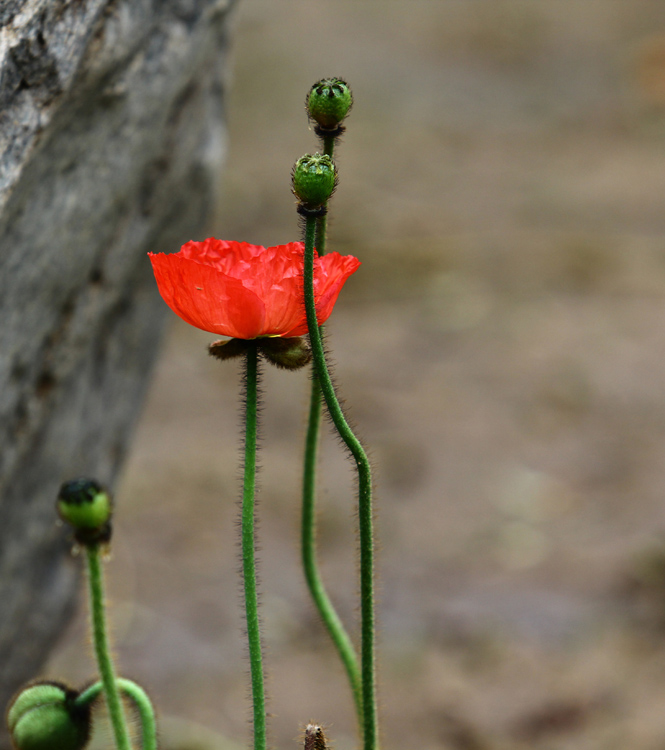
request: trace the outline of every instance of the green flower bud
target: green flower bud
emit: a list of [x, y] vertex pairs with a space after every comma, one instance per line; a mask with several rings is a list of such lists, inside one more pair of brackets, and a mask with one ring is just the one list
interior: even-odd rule
[[338, 78], [327, 78], [321, 80], [313, 85], [308, 95], [306, 104], [309, 117], [325, 130], [333, 130], [337, 128], [348, 114], [353, 104], [353, 99], [351, 91], [346, 82]]
[[17, 694], [10, 704], [7, 714], [7, 723], [14, 748], [18, 750], [82, 750], [87, 745], [90, 735], [91, 715], [89, 706], [80, 707], [76, 705], [75, 700], [78, 694], [63, 684], [52, 682], [40, 682], [27, 687]]
[[337, 178], [336, 168], [330, 156], [318, 154], [306, 155], [300, 158], [294, 166], [292, 173], [293, 192], [306, 209], [313, 210], [323, 205], [331, 196], [336, 186]]
[[65, 483], [61, 487], [56, 503], [59, 516], [76, 530], [75, 537], [78, 542], [84, 545], [109, 542], [111, 533], [112, 500], [110, 496], [95, 479], [79, 478]]

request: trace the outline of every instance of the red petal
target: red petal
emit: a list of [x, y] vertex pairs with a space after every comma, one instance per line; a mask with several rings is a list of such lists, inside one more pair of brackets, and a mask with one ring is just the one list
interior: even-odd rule
[[265, 317], [265, 306], [259, 297], [239, 280], [228, 275], [212, 265], [206, 265], [193, 259], [193, 254], [183, 252], [176, 254], [149, 254], [160, 293], [166, 303], [175, 313], [189, 324], [212, 333], [244, 339], [255, 338], [263, 333]]
[[255, 264], [251, 278], [246, 279], [244, 283], [254, 290], [264, 300], [266, 307], [265, 333], [271, 335], [283, 335], [303, 320], [305, 314], [302, 290], [303, 283], [302, 278], [304, 254], [304, 247], [302, 243], [290, 243], [285, 245], [266, 248], [259, 264]]
[[[294, 243], [266, 248], [245, 243], [208, 238], [202, 242], [187, 242], [176, 255], [149, 254], [161, 295], [174, 312], [191, 325], [213, 333], [246, 339], [267, 335], [287, 337], [301, 335], [307, 331], [302, 291], [303, 243]], [[342, 286], [360, 264], [355, 258], [332, 253], [321, 259], [315, 258], [314, 282], [318, 320], [321, 324], [329, 317]]]
[[340, 292], [347, 279], [359, 268], [361, 262], [353, 256], [342, 256], [335, 252], [333, 252], [315, 260], [314, 281], [314, 291], [316, 300], [317, 318], [320, 324], [326, 321], [331, 314]]
[[304, 248], [303, 243], [294, 243], [266, 248], [245, 243], [209, 238], [202, 242], [189, 242], [183, 245], [179, 255], [216, 268], [229, 276], [242, 281], [243, 286], [252, 291], [263, 301], [265, 308], [265, 318], [260, 335], [281, 335], [304, 319], [304, 309], [302, 301], [302, 269]]
[[248, 243], [222, 240], [214, 238], [209, 238], [201, 242], [193, 241], [185, 243], [181, 248], [178, 255], [215, 268], [229, 276], [241, 280], [248, 275], [252, 261], [263, 254], [266, 250], [261, 246], [256, 246]]
[[[353, 256], [342, 256], [335, 251], [320, 258], [315, 256], [314, 265], [314, 293], [316, 302], [317, 320], [320, 325], [326, 321], [331, 314], [340, 292], [347, 279], [358, 269], [361, 264], [359, 260]], [[302, 322], [283, 335], [287, 337], [298, 336], [304, 334], [308, 331], [306, 321]]]

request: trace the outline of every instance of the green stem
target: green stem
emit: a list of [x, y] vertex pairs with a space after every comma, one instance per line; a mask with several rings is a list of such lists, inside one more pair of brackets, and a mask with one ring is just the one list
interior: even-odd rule
[[316, 218], [306, 217], [304, 268], [304, 287], [305, 305], [315, 373], [332, 419], [340, 435], [348, 447], [356, 463], [358, 474], [358, 484], [360, 560], [361, 646], [361, 658], [363, 721], [363, 750], [375, 750], [378, 741], [375, 676], [374, 565], [371, 472], [369, 461], [363, 447], [349, 426], [337, 398], [328, 370], [322, 341], [317, 319], [313, 283]]
[[117, 750], [132, 750], [127, 726], [117, 685], [106, 631], [104, 585], [101, 556], [98, 543], [86, 546], [92, 631], [95, 652], [110, 718], [114, 733]]
[[[350, 683], [360, 730], [363, 731], [362, 690], [360, 668], [357, 655], [351, 640], [325, 589], [318, 567], [316, 553], [316, 483], [317, 459], [322, 406], [321, 392], [317, 379], [312, 377], [309, 414], [305, 446], [302, 502], [301, 548], [303, 566], [307, 584], [316, 607], [340, 657]], [[319, 256], [325, 253], [327, 224], [325, 215], [317, 217], [315, 245]], [[324, 153], [332, 157], [335, 139], [331, 137], [323, 137]]]
[[246, 401], [245, 416], [245, 451], [243, 496], [241, 526], [242, 567], [243, 571], [246, 615], [253, 703], [254, 750], [266, 750], [266, 717], [264, 683], [258, 611], [258, 604], [256, 574], [254, 522], [257, 437], [258, 387], [258, 354], [256, 345], [249, 342], [246, 357], [245, 388]]
[[316, 555], [316, 517], [315, 512], [316, 490], [316, 467], [321, 416], [321, 391], [315, 376], [312, 380], [308, 428], [306, 438], [303, 479], [303, 494], [301, 534], [302, 561], [308, 587], [320, 615], [339, 654], [350, 682], [360, 730], [363, 731], [362, 687], [360, 669], [357, 656], [352, 642], [327, 593], [318, 569]]
[[333, 157], [335, 142], [336, 138], [334, 136], [326, 135], [321, 136], [323, 146], [323, 150], [324, 154], [330, 156], [331, 158]]
[[[319, 257], [323, 255], [326, 249], [327, 227], [327, 216], [325, 213], [318, 217], [316, 223], [316, 231], [315, 246], [318, 253]], [[324, 154], [332, 158], [334, 157], [335, 137], [325, 135], [321, 137]]]
[[316, 225], [315, 247], [320, 258], [325, 253], [327, 228], [327, 217], [325, 214], [324, 216], [318, 217]]
[[[119, 689], [132, 700], [137, 709], [142, 727], [142, 739], [141, 744], [142, 750], [157, 750], [157, 736], [155, 714], [152, 704], [148, 695], [138, 684], [123, 678], [117, 678], [116, 683]], [[97, 682], [81, 693], [76, 699], [75, 704], [79, 706], [84, 706], [94, 702], [103, 689], [103, 683]]]

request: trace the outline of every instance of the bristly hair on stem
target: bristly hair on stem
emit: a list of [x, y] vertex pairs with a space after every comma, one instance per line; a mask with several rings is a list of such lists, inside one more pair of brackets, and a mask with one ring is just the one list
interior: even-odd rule
[[113, 730], [117, 750], [131, 750], [131, 745], [128, 726], [118, 688], [114, 665], [109, 644], [106, 617], [105, 589], [100, 545], [96, 544], [86, 546], [86, 552], [88, 575], [88, 588], [90, 603], [90, 616], [93, 642], [100, 675], [103, 685], [105, 697]]
[[351, 429], [342, 410], [329, 374], [316, 314], [313, 280], [314, 260], [314, 241], [316, 229], [316, 217], [307, 217], [305, 240], [304, 273], [304, 292], [307, 320], [315, 372], [329, 412], [337, 430], [353, 455], [358, 475], [358, 516], [360, 564], [361, 658], [363, 729], [363, 750], [376, 750], [378, 743], [378, 728], [376, 696], [374, 570], [374, 545], [371, 467], [364, 448]]
[[[359, 658], [351, 638], [328, 593], [318, 566], [316, 530], [317, 526], [316, 515], [317, 473], [318, 447], [322, 408], [322, 395], [317, 378], [312, 367], [311, 378], [310, 403], [304, 453], [301, 522], [301, 556], [306, 582], [316, 608], [344, 667], [351, 689], [358, 722], [359, 732], [362, 736], [364, 726], [362, 684]], [[300, 205], [298, 209], [304, 241], [308, 218], [316, 220], [315, 246], [320, 258], [325, 254], [327, 241], [327, 200], [318, 210], [312, 210]], [[318, 123], [315, 130], [322, 140], [324, 153], [332, 159], [336, 139], [344, 129], [339, 123], [334, 134], [328, 130], [324, 135]], [[302, 300], [303, 312], [306, 316], [303, 279]], [[341, 444], [347, 447], [338, 432], [333, 430]], [[319, 326], [319, 332], [323, 335], [323, 327]], [[326, 409], [327, 419], [331, 421], [329, 413]]]
[[[142, 687], [130, 680], [123, 678], [116, 678], [117, 687], [131, 700], [140, 720], [141, 726], [141, 750], [157, 750], [157, 731], [155, 713], [151, 700], [147, 693]], [[75, 704], [77, 708], [91, 707], [103, 692], [103, 683], [99, 681], [86, 686], [76, 697]]]
[[245, 407], [245, 431], [243, 485], [241, 519], [242, 568], [245, 598], [245, 609], [248, 643], [253, 711], [254, 750], [267, 750], [264, 673], [259, 619], [255, 551], [256, 547], [255, 534], [256, 456], [257, 452], [258, 414], [258, 391], [259, 358], [256, 346], [249, 346], [246, 352], [245, 365], [242, 377]]
[[[301, 553], [306, 581], [314, 603], [344, 667], [351, 688], [360, 734], [364, 727], [361, 670], [356, 649], [327, 591], [318, 567], [316, 551], [316, 467], [321, 416], [323, 411], [328, 422], [335, 428], [335, 423], [328, 409], [322, 409], [323, 398], [316, 374], [312, 367], [311, 381], [310, 406], [304, 458], [301, 527]], [[321, 244], [321, 253], [325, 252], [326, 238], [326, 212], [316, 214], [306, 210], [300, 210], [299, 214], [303, 222], [303, 242], [306, 236], [307, 222], [316, 221], [315, 241]], [[319, 326], [318, 331], [326, 360], [331, 363], [323, 326]], [[336, 428], [332, 433], [352, 461], [354, 456]], [[303, 309], [305, 304], [303, 279]]]

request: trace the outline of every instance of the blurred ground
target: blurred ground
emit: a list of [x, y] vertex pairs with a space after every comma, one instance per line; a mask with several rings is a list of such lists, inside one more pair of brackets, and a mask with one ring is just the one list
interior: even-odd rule
[[[665, 5], [659, 0], [425, 0], [369, 2], [243, 0], [238, 7], [233, 80], [229, 102], [230, 152], [216, 235], [274, 245], [299, 236], [288, 175], [295, 158], [317, 147], [301, 106], [309, 86], [321, 76], [340, 75], [350, 81], [357, 99], [338, 158], [341, 180], [334, 202], [329, 248], [358, 255], [364, 265], [348, 283], [328, 327], [340, 386], [375, 460], [381, 555], [381, 703], [385, 749], [665, 748]], [[247, 735], [246, 668], [237, 584], [238, 371], [205, 357], [210, 336], [173, 321], [121, 488], [111, 578], [116, 642], [122, 671], [148, 686], [165, 719], [165, 747], [214, 748], [224, 735], [242, 744]], [[299, 470], [308, 386], [305, 374], [265, 372], [261, 509], [262, 583], [274, 746], [293, 747], [300, 726], [311, 719], [328, 725], [337, 750], [355, 747], [352, 708], [343, 676], [308, 600], [298, 565]], [[354, 479], [333, 438], [323, 439], [320, 529], [323, 572], [344, 616], [355, 628]], [[50, 672], [76, 681], [92, 672], [91, 662], [75, 654], [86, 624], [82, 615], [53, 659]], [[175, 739], [196, 724], [202, 727], [200, 742]]]

